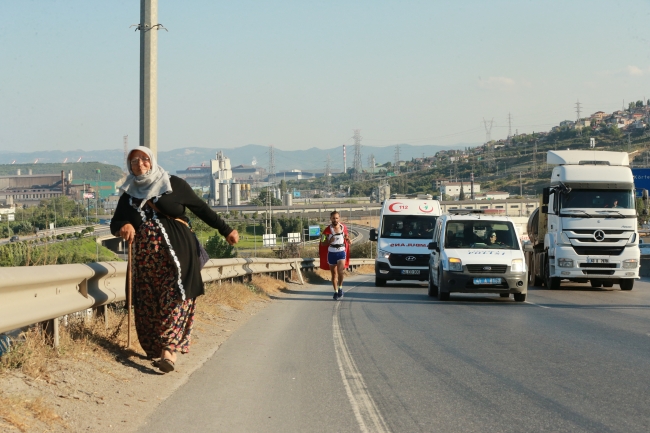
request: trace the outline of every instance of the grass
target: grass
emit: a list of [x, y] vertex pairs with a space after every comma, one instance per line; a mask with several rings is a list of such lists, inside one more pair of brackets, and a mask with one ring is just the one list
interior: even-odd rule
[[[90, 319], [79, 317], [68, 317], [67, 326], [59, 326], [59, 348], [53, 348], [39, 328], [34, 326], [23, 333], [20, 340], [14, 342], [9, 352], [0, 358], [0, 379], [4, 375], [12, 373], [21, 373], [29, 378], [49, 381], [53, 372], [59, 368], [56, 361], [70, 359], [82, 362], [89, 362], [96, 357], [109, 362], [116, 362], [120, 358], [133, 356], [137, 353], [144, 354], [139, 348], [134, 323], [131, 328], [132, 346], [138, 351], [126, 350], [127, 336], [127, 318], [126, 309], [121, 304], [114, 304], [108, 309], [107, 326], [103, 317]], [[224, 307], [241, 310], [252, 301], [267, 300], [287, 287], [285, 282], [263, 275], [254, 275], [250, 283], [215, 282], [207, 284], [205, 295], [198, 298], [195, 319], [198, 323], [215, 324], [224, 314]], [[34, 427], [39, 421], [50, 427], [57, 422], [65, 426], [62, 419], [40, 398], [33, 399], [22, 396], [5, 396], [0, 392], [0, 431], [17, 431], [25, 432]]]

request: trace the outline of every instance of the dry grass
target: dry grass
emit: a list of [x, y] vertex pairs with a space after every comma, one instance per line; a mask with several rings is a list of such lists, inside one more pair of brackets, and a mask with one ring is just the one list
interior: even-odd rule
[[51, 428], [56, 424], [66, 427], [65, 422], [57, 415], [53, 409], [46, 405], [43, 399], [39, 397], [33, 399], [29, 399], [18, 397], [6, 397], [0, 394], [0, 431], [10, 431], [17, 430], [21, 432], [27, 432], [33, 425], [35, 421], [39, 421]]
[[375, 269], [374, 265], [362, 265], [353, 271], [354, 274], [373, 274], [375, 273]]

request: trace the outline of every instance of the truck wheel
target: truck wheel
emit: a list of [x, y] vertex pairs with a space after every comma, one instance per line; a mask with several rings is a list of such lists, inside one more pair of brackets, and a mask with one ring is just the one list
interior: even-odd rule
[[613, 287], [614, 283], [610, 282], [603, 282], [603, 284], [602, 284], [604, 288], [609, 288]]
[[386, 279], [383, 279], [376, 276], [375, 281], [375, 286], [378, 287], [382, 287], [386, 286]]
[[547, 260], [545, 268], [545, 284], [548, 290], [555, 290], [559, 289], [561, 279], [557, 277], [550, 277], [550, 267]]
[[526, 294], [516, 294], [518, 293], [514, 294], [514, 300], [517, 302], [524, 302], [526, 299]]
[[619, 282], [619, 283], [621, 290], [628, 291], [633, 289], [634, 281], [634, 279], [621, 279]]
[[603, 285], [602, 282], [591, 280], [590, 283], [591, 287], [594, 288], [599, 288]]
[[444, 286], [441, 272], [439, 276], [438, 293], [438, 299], [442, 301], [445, 301], [450, 299], [450, 293], [448, 292], [443, 291]]
[[428, 296], [433, 297], [437, 297], [438, 295], [438, 287], [433, 284], [431, 272], [429, 272], [428, 283]]

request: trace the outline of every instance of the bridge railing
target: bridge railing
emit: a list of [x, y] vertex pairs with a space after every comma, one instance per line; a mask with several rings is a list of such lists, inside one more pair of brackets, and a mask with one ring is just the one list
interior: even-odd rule
[[[56, 320], [63, 316], [84, 311], [90, 308], [97, 308], [126, 299], [126, 262], [96, 262], [98, 263], [0, 268], [0, 334], [26, 326]], [[287, 272], [296, 272], [301, 283], [303, 283], [301, 271], [318, 267], [318, 259], [309, 258], [297, 259], [251, 258], [235, 258], [233, 259], [213, 259], [207, 262], [202, 271], [203, 282], [207, 282], [250, 278], [253, 274], [270, 274], [278, 278], [285, 278]], [[350, 267], [354, 268], [364, 264], [372, 264], [375, 260], [365, 259], [351, 259]]]

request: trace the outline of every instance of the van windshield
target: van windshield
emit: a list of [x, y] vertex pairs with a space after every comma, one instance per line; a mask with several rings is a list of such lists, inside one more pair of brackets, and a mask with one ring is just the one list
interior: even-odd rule
[[445, 242], [445, 248], [449, 249], [460, 248], [477, 248], [500, 249], [519, 249], [516, 232], [511, 222], [505, 221], [489, 221], [474, 220], [470, 221], [449, 221], [446, 227]]
[[388, 215], [383, 217], [381, 237], [386, 238], [417, 239], [427, 239], [431, 240], [433, 237], [433, 230], [437, 217], [428, 215]]

